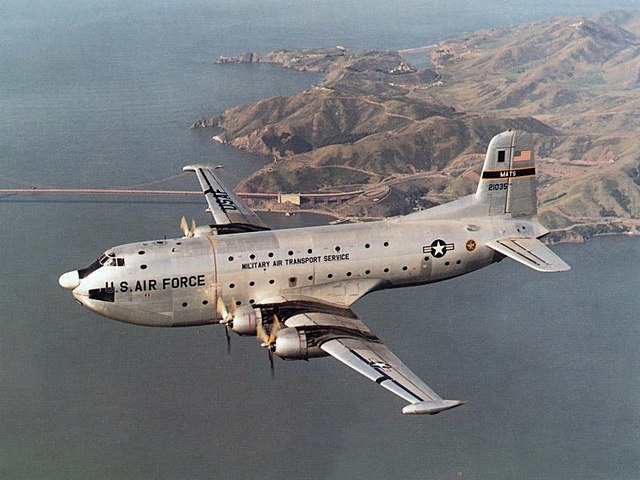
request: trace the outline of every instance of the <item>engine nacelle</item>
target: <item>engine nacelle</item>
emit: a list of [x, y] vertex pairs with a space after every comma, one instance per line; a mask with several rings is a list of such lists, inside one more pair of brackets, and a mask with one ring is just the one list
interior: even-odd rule
[[231, 330], [241, 335], [255, 336], [256, 334], [257, 325], [262, 322], [262, 315], [260, 309], [254, 309], [252, 306], [246, 305], [238, 308], [234, 314], [232, 323]]
[[328, 354], [316, 346], [309, 346], [306, 333], [304, 329], [300, 329], [289, 327], [281, 330], [277, 332], [275, 342], [273, 349], [273, 353], [285, 359], [293, 359], [300, 360], [327, 356]]

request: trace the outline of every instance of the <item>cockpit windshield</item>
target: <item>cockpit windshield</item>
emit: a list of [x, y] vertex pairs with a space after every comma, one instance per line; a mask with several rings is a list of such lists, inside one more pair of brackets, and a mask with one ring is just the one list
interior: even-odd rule
[[116, 257], [115, 252], [107, 252], [99, 257], [98, 262], [101, 266], [124, 266], [124, 258], [120, 257]]
[[86, 277], [98, 269], [104, 266], [107, 267], [112, 267], [114, 266], [121, 267], [125, 265], [125, 259], [122, 257], [116, 257], [115, 253], [111, 251], [107, 251], [99, 257], [99, 258], [86, 268], [78, 270], [79, 278], [81, 279]]

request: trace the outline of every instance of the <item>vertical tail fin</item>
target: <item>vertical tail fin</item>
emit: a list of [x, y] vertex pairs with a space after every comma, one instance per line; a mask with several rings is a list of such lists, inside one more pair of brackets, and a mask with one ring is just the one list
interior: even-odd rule
[[486, 206], [487, 210], [486, 214], [490, 216], [509, 214], [514, 217], [529, 217], [536, 214], [537, 206], [534, 152], [532, 146], [524, 143], [514, 130], [509, 130], [494, 136], [488, 147], [480, 180], [475, 196], [477, 204]]

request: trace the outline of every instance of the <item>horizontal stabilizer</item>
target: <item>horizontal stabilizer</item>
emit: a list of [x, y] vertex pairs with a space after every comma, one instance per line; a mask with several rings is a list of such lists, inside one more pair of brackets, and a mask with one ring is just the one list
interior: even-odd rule
[[403, 408], [402, 413], [408, 415], [429, 414], [433, 415], [465, 404], [467, 402], [454, 400], [442, 400], [438, 401], [425, 401], [418, 403], [408, 405]]
[[529, 237], [518, 237], [514, 238], [506, 238], [498, 239], [487, 242], [487, 246], [496, 251], [533, 269], [542, 272], [557, 272], [569, 270], [570, 266], [566, 263], [538, 239]]

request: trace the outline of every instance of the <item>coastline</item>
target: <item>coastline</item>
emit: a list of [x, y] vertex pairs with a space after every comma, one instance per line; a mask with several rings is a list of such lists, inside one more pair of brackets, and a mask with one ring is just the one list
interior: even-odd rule
[[[322, 212], [340, 220], [387, 218], [430, 207], [474, 192], [477, 181], [481, 146], [486, 144], [489, 133], [514, 128], [533, 136], [539, 171], [539, 219], [549, 230], [548, 243], [585, 241], [595, 236], [619, 234], [640, 235], [640, 191], [639, 148], [628, 148], [634, 133], [603, 122], [612, 107], [605, 100], [611, 89], [583, 91], [590, 77], [582, 78], [580, 73], [600, 64], [614, 52], [626, 52], [635, 45], [634, 32], [619, 33], [628, 20], [608, 13], [586, 20], [560, 18], [536, 23], [536, 34], [531, 36], [530, 24], [494, 30], [401, 52], [430, 54], [429, 68], [420, 69], [410, 64], [396, 51], [373, 51], [351, 52], [340, 46], [330, 49], [279, 50], [266, 54], [251, 53], [234, 57], [220, 57], [215, 63], [273, 63], [291, 69], [324, 73], [323, 82], [289, 97], [268, 97], [253, 104], [231, 108], [219, 116], [199, 118], [191, 128], [216, 128], [213, 141], [275, 160], [239, 182], [238, 191], [279, 193], [343, 191], [348, 188], [364, 190], [362, 195], [322, 207]], [[576, 79], [563, 73], [568, 66], [542, 60], [546, 73], [531, 85], [544, 85], [544, 101], [536, 91], [518, 86], [519, 76], [527, 83], [541, 63], [528, 45], [544, 42], [549, 55], [570, 56]], [[514, 78], [515, 86], [493, 84], [482, 79], [497, 68], [494, 56], [507, 55], [519, 48], [514, 68], [499, 73]], [[483, 82], [494, 97], [503, 96], [509, 100], [491, 105], [476, 91]], [[585, 40], [594, 43], [594, 52], [588, 57], [573, 55]], [[254, 204], [260, 211], [291, 211], [288, 206]], [[389, 187], [389, 195], [379, 199], [370, 193], [382, 185]], [[614, 93], [635, 99], [633, 90], [619, 90]], [[586, 119], [570, 127], [565, 123], [575, 118]], [[406, 181], [413, 175], [424, 175], [419, 182]], [[558, 79], [547, 83], [549, 71]], [[297, 207], [295, 211], [303, 212], [316, 210]], [[398, 181], [386, 185], [392, 177]]]

